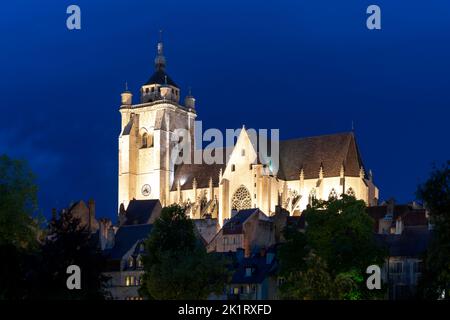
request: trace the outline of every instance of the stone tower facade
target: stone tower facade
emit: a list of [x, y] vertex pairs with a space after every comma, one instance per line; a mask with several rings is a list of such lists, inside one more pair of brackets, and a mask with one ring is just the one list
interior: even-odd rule
[[195, 106], [195, 100], [190, 94], [185, 98], [185, 106], [180, 104], [180, 89], [166, 72], [166, 60], [163, 54], [163, 44], [160, 40], [157, 47], [157, 55], [155, 59], [155, 71], [147, 82], [140, 88], [140, 100], [139, 104], [133, 104], [133, 95], [127, 88], [122, 94], [121, 105], [119, 110], [121, 114], [121, 132], [119, 138], [119, 163], [118, 178], [119, 182], [118, 199], [118, 206], [119, 212], [127, 208], [129, 202], [133, 199], [160, 199], [162, 205], [168, 205], [169, 194], [174, 175], [174, 164], [171, 158], [174, 147], [180, 139], [175, 132], [176, 129], [186, 129], [190, 136], [189, 140], [193, 145], [194, 128], [196, 115]]

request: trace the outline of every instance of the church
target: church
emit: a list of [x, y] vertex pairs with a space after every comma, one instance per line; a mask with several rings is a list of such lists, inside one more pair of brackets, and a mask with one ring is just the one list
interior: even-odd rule
[[379, 189], [374, 185], [372, 172], [364, 167], [354, 132], [340, 133], [279, 141], [278, 166], [275, 171], [271, 164], [260, 161], [260, 151], [245, 127], [241, 130], [233, 147], [226, 149], [227, 157], [220, 163], [177, 163], [171, 158], [176, 146], [176, 131], [183, 128], [187, 133], [192, 150], [197, 150], [195, 127], [197, 115], [195, 98], [189, 93], [181, 104], [181, 90], [167, 73], [162, 40], [157, 45], [154, 74], [141, 86], [139, 103], [134, 103], [132, 93], [127, 90], [121, 94], [121, 131], [119, 136], [118, 203], [119, 218], [124, 215], [131, 201], [159, 199], [163, 207], [173, 204], [184, 205], [191, 219], [216, 218], [220, 226], [238, 210], [257, 208], [269, 216], [275, 213], [276, 208], [283, 208], [293, 216], [298, 216], [314, 198], [326, 200], [346, 193], [364, 201], [369, 206], [378, 205]]

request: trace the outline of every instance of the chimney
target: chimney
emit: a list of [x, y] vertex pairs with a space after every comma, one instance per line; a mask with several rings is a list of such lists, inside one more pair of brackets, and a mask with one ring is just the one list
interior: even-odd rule
[[111, 249], [114, 245], [114, 231], [111, 220], [104, 218], [99, 220], [99, 234], [100, 246], [101, 250]]
[[89, 219], [89, 230], [91, 231], [95, 224], [95, 213], [96, 215], [95, 208], [95, 202], [93, 199], [89, 199], [88, 201]]
[[246, 238], [244, 234], [244, 255], [247, 259], [248, 258], [251, 256], [251, 251], [250, 244], [247, 238], [247, 236]]

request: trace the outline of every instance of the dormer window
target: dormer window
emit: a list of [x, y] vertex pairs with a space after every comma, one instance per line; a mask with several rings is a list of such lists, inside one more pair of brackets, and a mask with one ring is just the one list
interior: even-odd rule
[[128, 260], [128, 266], [129, 268], [133, 268], [134, 266], [134, 261], [133, 257], [129, 257]]
[[138, 268], [142, 268], [143, 266], [143, 261], [142, 256], [138, 256], [137, 261], [137, 266]]

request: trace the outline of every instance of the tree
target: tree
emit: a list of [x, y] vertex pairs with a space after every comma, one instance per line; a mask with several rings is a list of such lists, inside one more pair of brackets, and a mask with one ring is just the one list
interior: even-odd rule
[[144, 259], [144, 283], [140, 291], [141, 295], [154, 299], [176, 300], [181, 299], [206, 299], [210, 293], [221, 292], [228, 276], [225, 261], [207, 252], [195, 235], [193, 222], [186, 216], [184, 208], [177, 205], [163, 208], [160, 218], [156, 220], [149, 238], [146, 242], [146, 255]]
[[26, 297], [28, 285], [27, 276], [32, 265], [29, 264], [31, 258], [36, 252], [38, 248], [39, 224], [39, 220], [36, 214], [37, 210], [37, 187], [35, 181], [35, 177], [25, 161], [12, 159], [3, 154], [0, 158], [0, 262], [0, 299], [22, 299]]
[[287, 242], [280, 247], [279, 254], [281, 276], [285, 278], [285, 282], [280, 289], [282, 297], [292, 299], [364, 299], [381, 297], [384, 293], [371, 291], [366, 288], [364, 280], [366, 268], [370, 265], [383, 263], [387, 253], [376, 244], [373, 234], [373, 220], [367, 215], [364, 202], [343, 194], [341, 199], [332, 199], [328, 201], [316, 200], [304, 211], [307, 227], [303, 236], [299, 231], [287, 230], [286, 236]]
[[430, 221], [434, 227], [433, 230], [431, 242], [424, 258], [424, 271], [419, 284], [418, 293], [420, 297], [427, 299], [434, 299], [441, 298], [450, 299], [450, 167], [449, 169], [450, 160], [440, 168], [434, 167], [428, 180], [418, 187], [417, 195], [418, 199], [422, 200], [429, 211]]
[[[42, 246], [38, 270], [32, 280], [35, 290], [31, 293], [30, 298], [47, 299], [61, 299], [66, 300], [77, 299], [103, 299], [105, 296], [105, 283], [108, 279], [101, 274], [106, 261], [87, 228], [80, 223], [80, 219], [76, 218], [69, 212], [63, 211], [57, 217], [53, 217], [49, 224], [47, 236]], [[68, 290], [66, 283], [67, 279], [70, 275], [65, 272], [70, 265], [76, 265], [80, 267], [81, 271], [81, 290]]]
[[32, 216], [36, 214], [37, 208], [37, 186], [35, 182], [35, 177], [25, 161], [12, 159], [3, 154], [0, 158], [0, 246], [10, 244], [18, 248], [28, 248], [37, 246], [38, 226], [38, 221]]

